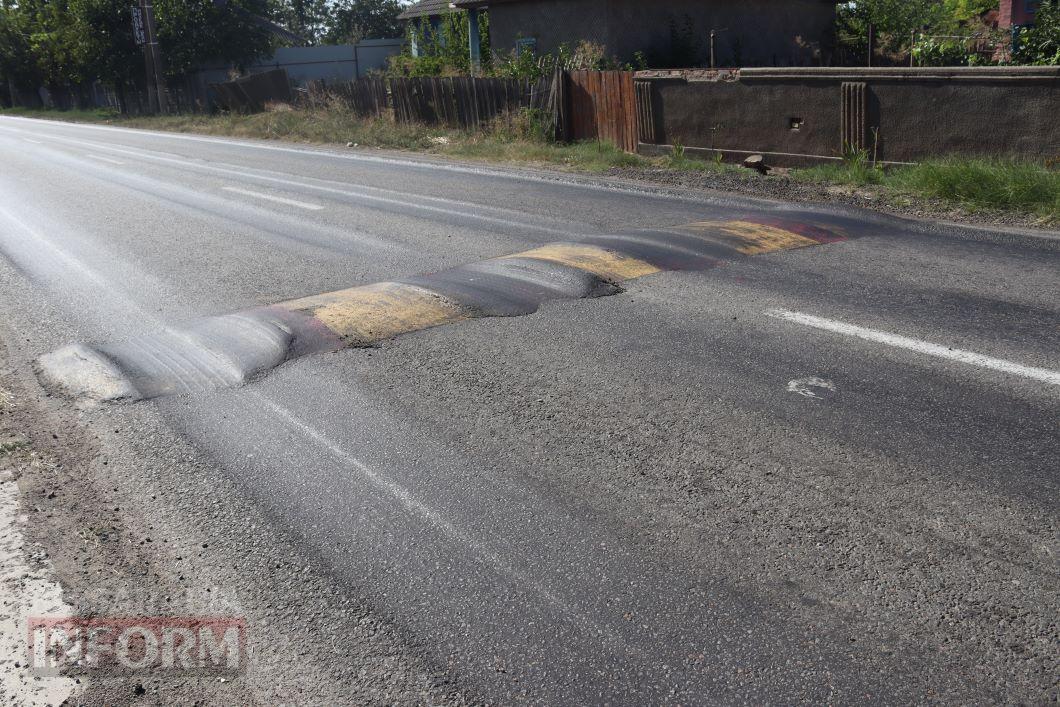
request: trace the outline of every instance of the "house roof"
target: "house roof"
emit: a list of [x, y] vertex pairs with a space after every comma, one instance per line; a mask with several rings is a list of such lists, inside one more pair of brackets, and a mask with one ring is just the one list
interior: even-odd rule
[[399, 14], [398, 18], [403, 20], [408, 19], [413, 19], [428, 16], [447, 14], [456, 10], [450, 6], [452, 0], [422, 0], [406, 8], [403, 12]]

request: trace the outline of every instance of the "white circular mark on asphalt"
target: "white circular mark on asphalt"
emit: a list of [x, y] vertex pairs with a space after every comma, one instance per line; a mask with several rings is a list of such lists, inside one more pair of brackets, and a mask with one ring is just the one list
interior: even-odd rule
[[817, 399], [824, 399], [823, 391], [832, 393], [836, 392], [836, 386], [832, 381], [825, 379], [814, 377], [808, 377], [791, 380], [788, 384], [787, 390], [805, 397]]

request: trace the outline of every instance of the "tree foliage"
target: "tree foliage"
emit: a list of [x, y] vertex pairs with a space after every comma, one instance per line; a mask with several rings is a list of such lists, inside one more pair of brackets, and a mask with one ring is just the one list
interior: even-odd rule
[[[86, 80], [99, 79], [117, 86], [144, 79], [144, 61], [142, 51], [133, 38], [131, 7], [134, 0], [21, 0], [16, 3], [5, 0], [0, 6], [0, 80], [10, 80], [21, 88], [69, 86]], [[272, 17], [275, 11], [273, 0], [153, 0], [158, 40], [162, 51], [164, 71], [170, 75], [179, 75], [206, 63], [219, 62], [243, 65], [271, 50], [275, 40], [269, 31], [248, 15]]]
[[869, 27], [873, 30], [876, 40], [876, 47], [883, 53], [908, 53], [913, 34], [930, 27], [934, 33], [954, 33], [957, 21], [952, 9], [942, 0], [858, 0], [839, 5], [838, 33], [840, 42], [862, 53], [868, 50]]
[[275, 42], [268, 30], [237, 10], [241, 9], [258, 16], [269, 16], [271, 9], [269, 3], [264, 0], [243, 0], [224, 4], [209, 0], [153, 0], [158, 28], [158, 37], [166, 73], [172, 75], [183, 74], [196, 67], [216, 62], [229, 63], [242, 67], [255, 58], [268, 54]]
[[331, 29], [334, 23], [333, 3], [329, 0], [285, 0], [275, 3], [272, 15], [274, 20], [294, 33], [306, 39], [308, 43], [315, 44], [320, 43]]
[[1039, 7], [1033, 27], [1023, 29], [1016, 38], [1015, 59], [1022, 63], [1042, 65], [1060, 65], [1060, 0], [1046, 0]]
[[41, 80], [36, 58], [30, 39], [30, 17], [28, 13], [16, 12], [8, 7], [0, 7], [0, 77], [10, 80], [18, 87], [24, 89], [34, 88]]
[[354, 43], [363, 39], [375, 39], [401, 37], [405, 32], [398, 17], [404, 6], [397, 0], [336, 0], [333, 5], [325, 39], [330, 43]]
[[144, 70], [143, 54], [133, 35], [129, 0], [70, 0], [69, 11], [71, 27], [78, 40], [74, 43], [72, 58], [82, 76], [96, 78], [116, 86], [122, 86], [143, 78]]

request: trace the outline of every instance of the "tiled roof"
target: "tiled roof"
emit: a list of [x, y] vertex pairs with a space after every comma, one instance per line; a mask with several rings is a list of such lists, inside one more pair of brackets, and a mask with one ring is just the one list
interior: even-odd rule
[[412, 19], [427, 16], [446, 14], [455, 11], [450, 6], [451, 0], [422, 0], [419, 2], [415, 3], [407, 8], [399, 15], [399, 19]]

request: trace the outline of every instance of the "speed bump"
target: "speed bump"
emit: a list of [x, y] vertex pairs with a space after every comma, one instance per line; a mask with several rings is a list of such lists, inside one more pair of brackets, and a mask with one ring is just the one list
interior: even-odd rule
[[405, 279], [364, 285], [280, 303], [267, 307], [194, 321], [185, 326], [113, 343], [69, 346], [37, 359], [38, 374], [45, 386], [74, 397], [105, 401], [133, 400], [241, 385], [294, 357], [346, 347], [371, 346], [398, 336], [472, 318], [529, 315], [549, 300], [604, 296], [621, 292], [621, 283], [664, 271], [707, 270], [741, 258], [846, 239], [838, 230], [817, 224], [749, 214], [727, 220], [706, 220], [662, 230], [589, 236], [578, 241], [546, 244], [523, 252]]
[[404, 283], [384, 282], [309, 297], [280, 304], [280, 308], [305, 313], [314, 318], [350, 345], [366, 346], [400, 335], [458, 321], [468, 317], [459, 305], [430, 290]]

